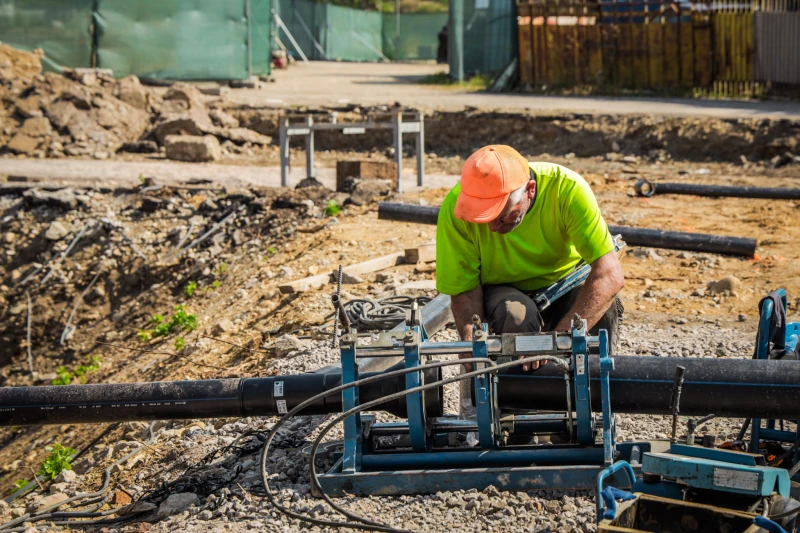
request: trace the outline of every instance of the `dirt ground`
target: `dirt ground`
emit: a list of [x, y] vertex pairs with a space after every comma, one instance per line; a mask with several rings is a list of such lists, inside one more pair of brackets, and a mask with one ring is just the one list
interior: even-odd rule
[[419, 81], [427, 76], [447, 71], [447, 66], [430, 63], [350, 63], [312, 62], [308, 65], [298, 64], [287, 70], [273, 70], [274, 83], [267, 83], [259, 90], [235, 89], [230, 97], [239, 104], [260, 106], [267, 105], [282, 105], [288, 107], [319, 105], [333, 106], [345, 104], [370, 105], [392, 105], [398, 101], [401, 105], [451, 111], [461, 111], [466, 108], [489, 110], [510, 110], [542, 115], [573, 113], [588, 114], [633, 114], [694, 117], [743, 118], [797, 118], [800, 113], [800, 105], [795, 102], [760, 102], [697, 100], [672, 98], [600, 97], [578, 97], [483, 93], [451, 87], [420, 85]]
[[[231, 102], [215, 102], [260, 142], [232, 143], [216, 164], [166, 162], [163, 150], [149, 154], [117, 152], [98, 162], [93, 153], [53, 152], [54, 135], [26, 156], [4, 153], [0, 159], [0, 170], [18, 191], [0, 193], [0, 385], [50, 385], [60, 367], [70, 370], [99, 355], [99, 369], [83, 376], [88, 384], [273, 375], [293, 364], [292, 371], [307, 371], [322, 366], [323, 358], [279, 356], [275, 341], [321, 339], [318, 330], [330, 314], [330, 286], [296, 294], [281, 294], [278, 285], [429, 242], [435, 238], [435, 226], [377, 220], [377, 201], [354, 205], [327, 188], [273, 188], [278, 151], [272, 142], [282, 107], [264, 107], [266, 94], [255, 94], [259, 107], [254, 109], [234, 90]], [[429, 187], [379, 198], [437, 206], [457, 179], [463, 161], [473, 149], [490, 142], [510, 143], [531, 159], [557, 162], [580, 172], [594, 189], [608, 224], [757, 238], [756, 257], [748, 258], [628, 247], [622, 260], [627, 282], [621, 294], [631, 331], [660, 337], [702, 330], [703, 356], [749, 357], [749, 346], [725, 336], [755, 335], [758, 300], [779, 286], [788, 290], [790, 320], [796, 320], [800, 295], [800, 201], [675, 196], [635, 197], [631, 186], [639, 178], [690, 183], [797, 187], [800, 122], [763, 118], [774, 113], [792, 114], [793, 105], [732, 105], [740, 116], [755, 114], [756, 118], [652, 117], [650, 103], [637, 102], [647, 108], [639, 116], [613, 115], [616, 103], [609, 103], [600, 117], [559, 112], [546, 115], [479, 110], [463, 112], [433, 111], [426, 117]], [[15, 479], [30, 479], [53, 442], [71, 446], [96, 463], [79, 481], [86, 490], [100, 485], [102, 470], [120, 456], [120, 442], [143, 442], [140, 424], [1, 428], [0, 438], [0, 493], [10, 495]], [[203, 451], [187, 440], [192, 424], [170, 429], [172, 438], [145, 452], [147, 472], [139, 462], [112, 473], [112, 490], [143, 493], [175, 479], [180, 471], [202, 459]], [[435, 279], [433, 266], [400, 265], [344, 286], [343, 299], [379, 298], [395, 294], [434, 294], [433, 289], [411, 290], [406, 284]], [[391, 160], [386, 137], [346, 138], [320, 135], [317, 162], [329, 185], [336, 161], [346, 159]], [[154, 315], [171, 316], [177, 304], [196, 317], [198, 329], [142, 341], [139, 333], [152, 328]], [[334, 111], [353, 121], [386, 109], [336, 101], [333, 109], [303, 108], [325, 116]], [[9, 92], [7, 138], [25, 123], [19, 118], [20, 94]], [[64, 183], [60, 198], [43, 198], [35, 186], [38, 180]], [[216, 234], [178, 257], [168, 257], [181, 244], [187, 245], [211, 229]], [[110, 80], [93, 89], [104, 102], [120, 89]], [[162, 108], [157, 122], [147, 123], [148, 136], [170, 121]], [[714, 294], [707, 285], [727, 278], [731, 290]], [[702, 104], [694, 112], [717, 115], [719, 107]], [[292, 150], [293, 167], [302, 168], [303, 151]], [[217, 135], [232, 136], [233, 127], [214, 126]], [[31, 338], [27, 340], [28, 294], [31, 298]], [[414, 166], [410, 145], [404, 153], [406, 169]], [[87, 234], [67, 253], [68, 246], [84, 227]], [[197, 96], [187, 109], [205, 109]], [[457, 96], [442, 91], [440, 99], [457, 102]], [[325, 213], [332, 199], [342, 211]], [[127, 531], [149, 531], [149, 526], [131, 526]], [[75, 146], [86, 141], [64, 134]], [[8, 519], [14, 508], [0, 508]], [[209, 181], [187, 183], [198, 176]]]

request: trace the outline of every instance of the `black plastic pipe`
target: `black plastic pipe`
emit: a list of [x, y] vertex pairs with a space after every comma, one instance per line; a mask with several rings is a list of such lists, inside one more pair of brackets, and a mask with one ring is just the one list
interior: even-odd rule
[[[704, 358], [696, 359], [634, 356], [615, 356], [615, 367], [610, 376], [611, 404], [614, 412], [662, 415], [671, 415], [670, 407], [676, 367], [680, 366], [686, 368], [680, 401], [680, 416], [702, 416], [712, 413], [720, 417], [797, 419], [800, 415], [800, 361]], [[498, 404], [502, 410], [567, 410], [564, 376], [548, 364], [531, 374], [500, 374], [498, 385]], [[592, 408], [595, 412], [601, 410], [598, 356], [590, 356]], [[572, 389], [574, 406], [574, 386]]]
[[[159, 420], [227, 417], [276, 416], [285, 413], [309, 398], [341, 385], [341, 373], [306, 373], [302, 374], [259, 378], [236, 378], [213, 380], [29, 387], [9, 387], [0, 389], [0, 426], [93, 423], [138, 420]], [[360, 388], [361, 402], [371, 401], [405, 389], [405, 375], [394, 378], [370, 383]], [[342, 412], [342, 394], [333, 394], [308, 407], [302, 414], [329, 414]], [[439, 393], [425, 393], [426, 411], [434, 416], [441, 416], [443, 408], [440, 388]], [[399, 417], [406, 417], [406, 400], [402, 398], [384, 405], [383, 409]], [[424, 383], [431, 383], [441, 378], [441, 369], [426, 369], [423, 376]], [[378, 373], [363, 373], [359, 377], [368, 377]], [[404, 368], [402, 362], [392, 369]]]
[[[627, 244], [634, 246], [640, 246], [709, 253], [716, 253], [749, 257], [754, 257], [757, 244], [756, 239], [705, 234], [667, 231], [654, 229], [609, 225], [609, 231], [613, 234], [620, 234]], [[386, 202], [380, 202], [378, 214], [379, 219], [403, 221], [432, 224], [436, 224], [438, 216], [439, 207]]]
[[667, 194], [690, 195], [713, 197], [732, 197], [762, 199], [776, 199], [793, 200], [800, 199], [800, 188], [776, 188], [741, 186], [729, 186], [707, 185], [661, 182], [655, 183], [645, 179], [639, 179], [634, 186], [634, 190], [639, 196], [648, 197], [658, 194]]
[[[282, 414], [307, 399], [341, 384], [341, 375], [309, 373], [276, 377], [152, 383], [4, 388], [0, 389], [0, 425], [96, 423], [116, 421], [224, 417], [271, 416]], [[675, 368], [680, 365], [687, 369], [681, 397], [681, 416], [701, 416], [711, 413], [722, 417], [800, 419], [800, 363], [793, 361], [706, 358], [698, 359], [628, 356], [617, 356], [611, 378], [611, 401], [614, 412], [669, 415]], [[498, 405], [503, 410], [566, 410], [567, 404], [563, 375], [548, 364], [534, 373], [503, 374], [498, 377]], [[370, 401], [405, 389], [405, 378], [374, 382], [361, 388], [361, 401]], [[341, 413], [341, 394], [335, 394], [309, 407], [305, 414]], [[592, 408], [597, 412], [601, 409], [598, 358], [590, 355], [590, 374], [592, 382]], [[426, 410], [432, 417], [442, 414], [442, 391], [440, 387], [436, 393], [425, 395]], [[404, 398], [385, 406], [384, 410], [401, 417], [406, 417]], [[429, 384], [441, 375], [437, 368], [425, 372], [424, 381]]]

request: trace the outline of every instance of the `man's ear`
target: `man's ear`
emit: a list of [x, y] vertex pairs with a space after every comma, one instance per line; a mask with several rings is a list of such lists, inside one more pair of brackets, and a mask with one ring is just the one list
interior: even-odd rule
[[528, 199], [532, 199], [535, 195], [536, 189], [536, 181], [532, 180], [530, 180], [526, 186], [526, 190]]

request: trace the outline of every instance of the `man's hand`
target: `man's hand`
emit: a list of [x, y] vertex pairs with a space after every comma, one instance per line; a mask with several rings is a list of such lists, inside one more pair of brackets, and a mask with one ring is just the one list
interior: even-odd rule
[[[462, 341], [472, 341], [472, 331], [473, 325], [472, 318], [476, 315], [482, 319], [484, 315], [483, 300], [483, 291], [482, 286], [478, 285], [477, 287], [469, 291], [451, 297], [451, 308], [456, 326], [458, 332]], [[472, 353], [463, 353], [458, 355], [460, 359], [468, 359], [472, 358]], [[470, 363], [462, 366], [466, 372], [472, 371], [473, 367]]]

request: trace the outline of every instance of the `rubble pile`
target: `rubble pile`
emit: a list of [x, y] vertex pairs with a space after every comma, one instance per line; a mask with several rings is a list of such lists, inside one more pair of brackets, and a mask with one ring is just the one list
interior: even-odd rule
[[[271, 261], [277, 263], [300, 225], [325, 223], [323, 209], [333, 192], [318, 186], [289, 191], [277, 189], [225, 189], [209, 186], [174, 188], [145, 182], [136, 190], [103, 193], [92, 189], [65, 188], [57, 190], [30, 189], [21, 194], [0, 196], [0, 210], [7, 214], [0, 222], [3, 251], [0, 258], [0, 381], [5, 385], [28, 383], [31, 378], [25, 357], [28, 309], [26, 291], [31, 297], [32, 330], [34, 365], [38, 372], [33, 381], [45, 381], [60, 363], [45, 356], [53, 350], [91, 348], [95, 339], [136, 341], [136, 328], [146, 327], [151, 314], [172, 310], [169, 301], [179, 302], [188, 281], [199, 287], [199, 294], [224, 300], [223, 296], [242, 298], [249, 292], [257, 301], [254, 305], [264, 315], [274, 308], [277, 291], [269, 298], [254, 289], [274, 278], [276, 283], [283, 272], [266, 268]], [[242, 285], [219, 288], [227, 264], [244, 265], [250, 273]], [[72, 340], [75, 327], [81, 332]]]
[[90, 157], [97, 159], [113, 158], [118, 152], [155, 153], [163, 152], [167, 158], [185, 161], [216, 161], [226, 152], [234, 153], [271, 143], [271, 138], [240, 126], [238, 120], [223, 110], [224, 101], [206, 97], [194, 86], [182, 83], [175, 84], [165, 91], [143, 86], [134, 75], [117, 80], [100, 70], [88, 69], [65, 70], [63, 75], [50, 72], [42, 73], [38, 56], [0, 45], [0, 145], [3, 153], [37, 158]]

